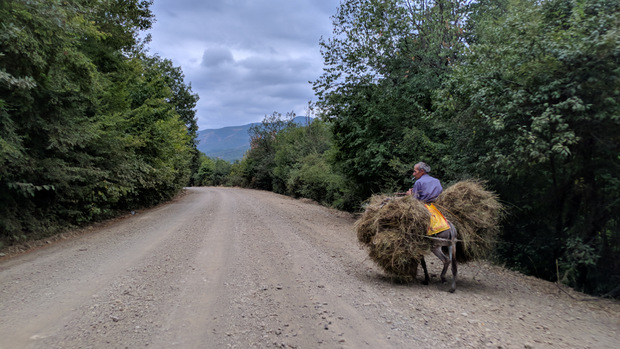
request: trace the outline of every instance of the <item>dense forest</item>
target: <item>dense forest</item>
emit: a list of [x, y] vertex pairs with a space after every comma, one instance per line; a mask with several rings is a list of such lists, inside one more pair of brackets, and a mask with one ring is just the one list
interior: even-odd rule
[[296, 114], [275, 112], [250, 129], [251, 149], [235, 164], [197, 153], [195, 107], [197, 100], [180, 69], [164, 58], [149, 56], [138, 33], [149, 28], [154, 19], [147, 0], [73, 1], [21, 1], [0, 2], [0, 196], [0, 238], [6, 245], [108, 217], [133, 208], [155, 204], [173, 197], [184, 185], [222, 185], [250, 187], [310, 199], [335, 208], [358, 212], [371, 194], [402, 192], [412, 185], [411, 170], [417, 161], [426, 161], [445, 186], [470, 177], [480, 179], [501, 198], [508, 210], [493, 259], [511, 268], [593, 294], [620, 297], [620, 131], [620, 3], [616, 0], [342, 0], [333, 20], [334, 35], [319, 42], [324, 61], [324, 71], [313, 83], [317, 101], [310, 103], [306, 114], [317, 118], [304, 128], [292, 122]]
[[216, 159], [203, 159], [195, 181], [207, 185], [242, 185], [310, 199], [340, 209], [358, 211], [371, 194], [401, 192], [411, 186], [411, 170], [417, 161], [426, 161], [446, 186], [463, 179], [476, 178], [485, 181], [488, 188], [498, 193], [508, 210], [494, 259], [514, 269], [552, 281], [558, 281], [589, 293], [616, 297], [620, 295], [620, 160], [620, 2], [613, 0], [499, 0], [465, 1], [389, 0], [366, 1], [344, 0], [333, 17], [334, 37], [321, 41], [325, 72], [313, 83], [318, 100], [310, 105], [308, 113], [320, 118], [305, 128], [290, 123], [294, 113], [267, 115], [262, 124], [251, 129], [252, 147], [241, 161], [230, 165]]
[[153, 0], [121, 0], [99, 1], [74, 0], [56, 1], [31, 1], [9, 0], [0, 3], [0, 244], [11, 244], [48, 235], [72, 227], [110, 217], [129, 210], [152, 205], [172, 197], [189, 181], [193, 164], [197, 164], [198, 156], [194, 142], [197, 129], [194, 110], [198, 97], [192, 93], [190, 85], [185, 83], [182, 71], [168, 60], [145, 54], [146, 40], [140, 39], [139, 33], [150, 28], [154, 19], [149, 7]]

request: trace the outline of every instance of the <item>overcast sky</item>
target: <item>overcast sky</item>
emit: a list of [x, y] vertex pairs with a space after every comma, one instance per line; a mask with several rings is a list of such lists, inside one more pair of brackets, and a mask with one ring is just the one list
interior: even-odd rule
[[241, 125], [262, 121], [265, 115], [270, 115], [275, 111], [284, 114], [293, 110], [297, 115], [305, 115], [308, 101], [315, 100], [310, 81], [316, 80], [322, 72], [323, 62], [320, 52], [319, 42], [321, 37], [329, 38], [332, 32], [331, 16], [335, 14], [340, 0], [155, 0], [152, 8], [157, 20], [150, 32], [152, 36], [149, 52], [172, 60], [175, 66], [181, 66], [187, 83], [191, 83], [192, 91], [200, 96], [197, 108], [199, 130]]

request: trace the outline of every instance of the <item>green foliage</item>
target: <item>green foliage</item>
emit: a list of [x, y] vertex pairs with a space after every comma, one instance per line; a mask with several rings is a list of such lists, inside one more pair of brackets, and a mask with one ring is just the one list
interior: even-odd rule
[[[500, 251], [504, 259], [527, 272], [549, 279], [556, 278], [555, 262], [559, 259], [563, 281], [589, 292], [604, 289], [610, 280], [619, 275], [618, 263], [603, 264], [596, 261], [610, 259], [604, 254], [614, 249], [609, 244], [618, 239], [619, 232], [616, 218], [620, 212], [620, 203], [618, 199], [620, 162], [617, 157], [620, 152], [620, 68], [620, 6], [617, 1], [597, 0], [568, 1], [556, 0], [542, 2], [510, 0], [503, 16], [492, 16], [480, 21], [476, 27], [476, 40], [437, 96], [437, 104], [447, 116], [453, 148], [451, 158], [464, 170], [490, 179], [504, 199], [515, 206], [512, 217], [505, 225], [504, 238], [506, 243]], [[600, 267], [612, 275], [594, 281], [590, 276], [607, 274], [595, 271]], [[607, 232], [612, 239], [600, 239], [602, 232]]]
[[71, 226], [107, 217], [118, 211], [155, 203], [171, 197], [189, 181], [190, 163], [196, 152], [193, 140], [196, 128], [193, 109], [197, 100], [189, 85], [185, 85], [181, 71], [166, 60], [141, 54], [142, 43], [138, 38], [139, 31], [149, 28], [153, 19], [149, 6], [152, 1], [16, 1], [0, 3], [0, 182], [0, 240], [11, 242], [42, 236]]
[[296, 167], [291, 170], [287, 178], [287, 193], [292, 196], [308, 198], [325, 205], [341, 209], [348, 208], [347, 205], [351, 204], [347, 199], [344, 191], [347, 187], [344, 182], [346, 180], [341, 176], [333, 172], [325, 157], [317, 153], [312, 153], [300, 159]]
[[463, 27], [470, 1], [343, 1], [334, 19], [335, 37], [321, 42], [325, 66], [323, 75], [313, 84], [319, 98], [318, 109], [323, 111], [322, 117], [333, 124], [336, 167], [350, 180], [364, 185], [356, 186], [358, 199], [363, 200], [374, 193], [400, 191], [411, 184], [406, 180], [416, 162], [427, 161], [442, 169], [442, 145], [445, 137], [439, 121], [433, 118], [432, 92], [441, 85], [450, 65], [456, 61], [464, 47], [463, 42], [464, 34]]
[[312, 123], [304, 127], [288, 128], [278, 133], [276, 147], [274, 175], [274, 191], [293, 196], [308, 198], [325, 205], [340, 208], [349, 208], [354, 204], [351, 200], [349, 187], [345, 182], [344, 177], [333, 170], [331, 163], [332, 135], [331, 130], [327, 124], [319, 119], [315, 119]]
[[201, 155], [201, 162], [198, 170], [194, 175], [194, 181], [195, 185], [204, 186], [216, 186], [231, 185], [231, 175], [233, 164], [221, 159], [213, 159], [204, 155]]
[[566, 240], [565, 245], [565, 251], [561, 259], [559, 266], [562, 271], [562, 276], [558, 276], [560, 281], [566, 284], [573, 285], [577, 284], [580, 274], [582, 268], [596, 266], [597, 261], [600, 257], [591, 244], [584, 243], [581, 237], [571, 237]]
[[211, 185], [211, 182], [215, 167], [214, 160], [202, 154], [200, 156], [200, 165], [197, 171], [193, 175], [193, 181], [194, 185], [199, 186], [206, 186]]
[[[92, 155], [81, 151], [95, 141], [97, 134], [92, 111], [98, 92], [98, 87], [95, 68], [80, 50], [76, 38], [82, 33], [90, 33], [96, 31], [90, 23], [83, 18], [79, 5], [61, 6], [53, 2], [37, 3], [14, 1], [4, 3], [0, 9], [0, 16], [3, 29], [0, 38], [0, 66], [5, 76], [11, 76], [28, 84], [20, 84], [8, 78], [0, 88], [0, 97], [3, 101], [2, 120], [7, 127], [3, 139], [9, 143], [7, 156], [1, 156], [10, 163], [4, 163], [0, 177], [3, 195], [0, 204], [3, 220], [1, 226], [3, 235], [19, 236], [25, 231], [39, 229], [32, 220], [46, 216], [46, 208], [58, 203], [74, 201], [81, 191], [75, 186], [89, 176], [96, 176], [100, 173], [89, 166], [94, 160]], [[68, 219], [76, 209], [58, 207], [60, 220]], [[33, 212], [18, 212], [23, 204], [33, 208]], [[58, 197], [58, 192], [65, 192], [66, 196]]]
[[281, 113], [275, 112], [271, 115], [266, 115], [261, 124], [254, 125], [249, 129], [250, 139], [250, 149], [244, 157], [245, 169], [244, 176], [250, 187], [265, 190], [272, 190], [274, 187], [274, 176], [276, 145], [278, 143], [277, 134], [284, 129], [296, 127], [293, 121], [295, 115], [292, 111], [283, 118]]
[[229, 185], [229, 176], [231, 172], [232, 168], [232, 164], [229, 162], [222, 159], [217, 159], [215, 162], [214, 170], [213, 174], [212, 185], [220, 186], [223, 185]]
[[294, 113], [289, 113], [283, 121], [281, 114], [275, 113], [270, 116], [266, 116], [262, 124], [256, 126], [251, 129], [251, 148], [240, 162], [231, 165], [228, 180], [229, 185], [245, 186], [268, 190], [295, 197], [309, 198], [325, 205], [345, 209], [353, 209], [357, 204], [356, 199], [353, 194], [353, 186], [346, 182], [343, 176], [333, 169], [333, 155], [332, 132], [328, 124], [318, 119], [306, 126], [299, 126], [293, 123]]
[[246, 170], [247, 162], [237, 160], [231, 165], [231, 169], [228, 177], [227, 182], [230, 186], [244, 187], [248, 187], [248, 183], [245, 179], [249, 176], [244, 175], [248, 172]]
[[284, 194], [288, 192], [287, 183], [290, 171], [299, 166], [299, 160], [310, 154], [321, 154], [328, 150], [331, 144], [330, 139], [331, 134], [324, 123], [316, 121], [305, 127], [291, 127], [281, 130], [277, 135], [277, 142], [274, 147], [275, 153], [274, 157], [273, 184], [273, 191]]
[[116, 52], [128, 52], [140, 50], [143, 44], [138, 37], [140, 32], [151, 28], [152, 24], [156, 19], [150, 9], [154, 0], [104, 0], [94, 1], [81, 1], [73, 1], [83, 3], [83, 6], [88, 6], [91, 10], [93, 18], [99, 30], [103, 35], [104, 46]]

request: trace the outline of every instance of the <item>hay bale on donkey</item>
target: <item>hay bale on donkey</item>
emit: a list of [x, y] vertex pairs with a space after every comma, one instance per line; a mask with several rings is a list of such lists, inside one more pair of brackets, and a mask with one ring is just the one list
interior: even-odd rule
[[[429, 281], [424, 256], [431, 251], [445, 263], [441, 278], [444, 283], [447, 267], [451, 262], [453, 276], [451, 292], [456, 289], [457, 262], [466, 262], [483, 257], [491, 251], [499, 230], [499, 223], [504, 209], [495, 194], [486, 190], [480, 181], [467, 180], [459, 182], [449, 187], [437, 198], [435, 205], [450, 223], [450, 229], [430, 237], [426, 235], [429, 228], [431, 214], [424, 204], [410, 196], [400, 197], [376, 195], [370, 199], [366, 209], [355, 225], [359, 243], [368, 249], [369, 257], [388, 274], [400, 280], [408, 281], [416, 277], [418, 264], [422, 264], [425, 274], [425, 284]], [[449, 259], [441, 251], [442, 245], [452, 248]]]
[[463, 241], [457, 255], [457, 261], [463, 263], [483, 258], [492, 251], [500, 231], [500, 221], [504, 214], [504, 208], [496, 194], [485, 189], [481, 181], [471, 180], [458, 182], [444, 190], [437, 199], [435, 204], [446, 218], [458, 228], [459, 240]]
[[367, 247], [371, 259], [384, 269], [386, 273], [406, 281], [411, 277], [415, 277], [420, 258], [430, 247], [430, 241], [423, 236], [419, 231], [426, 231], [430, 215], [422, 203], [410, 197], [397, 198], [381, 195], [376, 195], [371, 198], [365, 211], [355, 224], [359, 243]]

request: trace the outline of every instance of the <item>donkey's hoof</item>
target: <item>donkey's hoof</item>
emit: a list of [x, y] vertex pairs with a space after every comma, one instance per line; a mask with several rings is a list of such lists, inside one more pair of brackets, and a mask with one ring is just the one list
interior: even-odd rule
[[429, 285], [429, 280], [423, 280], [422, 283], [424, 285]]
[[444, 278], [441, 279], [442, 284], [446, 284], [447, 282], [448, 281]]
[[452, 293], [456, 292], [455, 291], [455, 288], [450, 288], [449, 292]]

